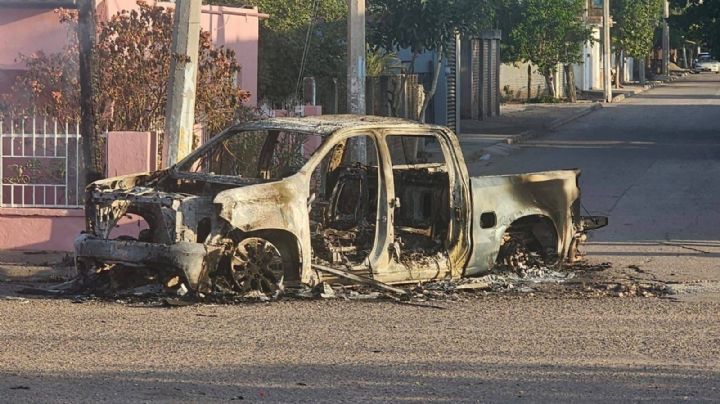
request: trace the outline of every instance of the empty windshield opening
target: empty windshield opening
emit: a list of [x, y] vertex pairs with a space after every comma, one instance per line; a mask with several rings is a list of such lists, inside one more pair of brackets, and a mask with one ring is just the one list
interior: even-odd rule
[[243, 131], [224, 134], [223, 138], [210, 144], [199, 154], [194, 158], [182, 163], [178, 168], [178, 172], [193, 173], [202, 173], [221, 176], [250, 179], [271, 180], [276, 180], [295, 174], [303, 167], [322, 142], [323, 138], [319, 135], [290, 131], [263, 130], [259, 131]]

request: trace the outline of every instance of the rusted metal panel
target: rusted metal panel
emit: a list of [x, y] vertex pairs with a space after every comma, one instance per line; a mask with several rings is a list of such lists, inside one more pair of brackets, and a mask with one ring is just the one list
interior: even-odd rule
[[[561, 256], [566, 256], [572, 240], [576, 234], [575, 219], [571, 208], [581, 195], [576, 183], [579, 170], [563, 170], [517, 175], [475, 177], [471, 179], [473, 198], [473, 253], [468, 263], [465, 275], [475, 275], [491, 270], [496, 262], [504, 234], [512, 224], [520, 219], [530, 217], [544, 217], [550, 220], [556, 233], [557, 245], [553, 247]], [[480, 221], [483, 213], [492, 212], [497, 219], [495, 225], [485, 229]]]

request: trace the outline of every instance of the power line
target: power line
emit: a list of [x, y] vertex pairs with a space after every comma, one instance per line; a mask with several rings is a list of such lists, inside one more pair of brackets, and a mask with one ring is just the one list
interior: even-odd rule
[[303, 78], [307, 60], [307, 57], [309, 53], [309, 46], [312, 32], [314, 27], [314, 23], [317, 17], [320, 0], [315, 0], [315, 1], [311, 15], [311, 17], [306, 35], [301, 63], [297, 81], [296, 84], [295, 99], [298, 100], [300, 96], [299, 94], [301, 89], [302, 78]]

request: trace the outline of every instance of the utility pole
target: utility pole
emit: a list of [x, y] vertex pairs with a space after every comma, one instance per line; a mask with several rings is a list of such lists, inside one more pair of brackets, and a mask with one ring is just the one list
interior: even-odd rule
[[201, 0], [177, 0], [174, 15], [174, 23], [172, 43], [172, 54], [168, 87], [168, 96], [166, 108], [164, 154], [166, 158], [166, 166], [173, 165], [190, 153], [192, 147], [197, 74], [201, 7]]
[[[349, 4], [347, 52], [347, 100], [348, 110], [350, 114], [365, 115], [366, 109], [365, 92], [366, 82], [366, 33], [365, 24], [366, 4], [365, 0], [348, 0]], [[352, 151], [354, 160], [363, 163], [367, 162], [367, 151], [364, 137], [357, 137]]]
[[604, 75], [603, 79], [604, 99], [606, 103], [612, 102], [611, 64], [610, 23], [610, 0], [603, 0], [603, 65]]
[[78, 21], [77, 32], [79, 48], [80, 107], [81, 112], [80, 123], [80, 130], [82, 138], [82, 151], [86, 185], [103, 178], [103, 166], [101, 158], [97, 150], [99, 144], [96, 123], [94, 103], [97, 75], [97, 63], [95, 55], [96, 31], [96, 13], [94, 0], [78, 0]]
[[665, 0], [664, 4], [662, 45], [663, 47], [662, 69], [662, 73], [665, 77], [669, 76], [670, 48], [670, 37], [668, 20], [669, 18], [669, 1]]

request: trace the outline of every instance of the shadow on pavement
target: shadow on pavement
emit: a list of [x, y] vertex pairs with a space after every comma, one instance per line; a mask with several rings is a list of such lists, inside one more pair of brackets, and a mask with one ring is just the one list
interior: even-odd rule
[[[348, 363], [322, 365], [307, 363], [279, 365], [246, 365], [208, 370], [189, 368], [172, 372], [139, 371], [84, 373], [71, 376], [40, 374], [3, 374], [0, 383], [0, 394], [10, 402], [30, 400], [44, 402], [97, 400], [107, 402], [129, 402], [151, 400], [175, 402], [224, 401], [242, 400], [280, 402], [331, 402], [404, 401], [419, 402], [436, 401], [455, 402], [500, 401], [568, 402], [663, 401], [714, 401], [720, 399], [720, 372], [699, 367], [681, 366], [592, 366], [518, 362], [513, 364], [471, 361], [463, 362], [416, 362], [381, 364], [353, 363], [353, 358], [326, 358]], [[383, 353], [378, 352], [378, 362], [382, 362]]]

